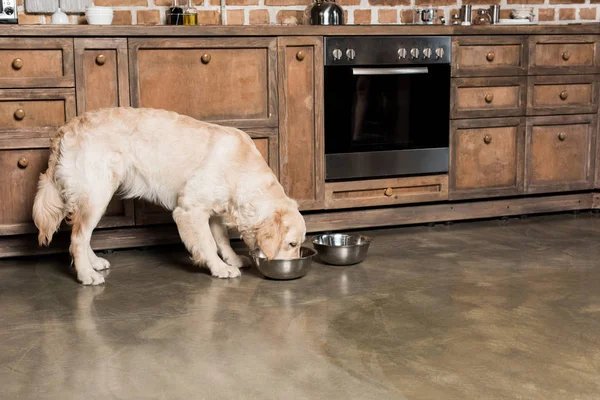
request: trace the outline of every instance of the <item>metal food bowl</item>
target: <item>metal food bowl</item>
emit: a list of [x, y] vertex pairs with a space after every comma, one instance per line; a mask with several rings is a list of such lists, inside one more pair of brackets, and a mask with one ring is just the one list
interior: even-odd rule
[[339, 233], [335, 234], [324, 234], [313, 237], [312, 242], [314, 247], [317, 251], [320, 259], [327, 264], [338, 265], [352, 265], [362, 262], [366, 257], [372, 239], [366, 236], [359, 234], [344, 234]]
[[258, 250], [251, 252], [251, 255], [257, 268], [261, 274], [268, 278], [280, 280], [289, 280], [303, 277], [309, 270], [312, 262], [312, 258], [318, 253], [314, 250], [303, 246], [300, 251], [300, 258], [284, 260], [282, 259], [276, 259], [268, 260], [262, 251]]

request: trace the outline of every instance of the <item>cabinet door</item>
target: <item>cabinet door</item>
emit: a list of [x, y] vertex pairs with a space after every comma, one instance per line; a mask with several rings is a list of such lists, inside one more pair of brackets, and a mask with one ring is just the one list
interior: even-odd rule
[[528, 193], [536, 193], [581, 190], [589, 189], [593, 186], [595, 161], [591, 151], [595, 146], [596, 115], [578, 115], [574, 116], [533, 117], [528, 119], [527, 124], [526, 158], [525, 171], [525, 188]]
[[0, 167], [2, 171], [0, 175], [0, 186], [2, 190], [0, 194], [0, 235], [9, 235], [35, 232], [36, 229], [32, 221], [32, 209], [39, 176], [47, 167], [49, 153], [48, 149], [20, 149], [18, 150], [6, 150], [0, 151]]
[[[74, 43], [75, 55], [75, 71], [77, 83], [76, 91], [78, 116], [87, 111], [108, 107], [129, 106], [129, 88], [127, 50], [127, 39], [97, 39], [75, 39]], [[107, 227], [130, 226], [134, 224], [134, 200], [123, 200], [116, 195], [108, 205], [105, 215], [99, 223], [98, 227]]]
[[297, 38], [278, 38], [278, 76], [280, 109], [279, 120], [279, 163], [280, 181], [289, 196], [297, 200], [302, 209], [314, 209], [324, 206], [324, 137], [322, 93], [323, 81], [323, 57], [322, 42], [320, 38], [307, 37]]
[[452, 45], [452, 77], [475, 76], [504, 76], [527, 75], [527, 56], [525, 36], [458, 36], [453, 38]]
[[452, 121], [451, 138], [450, 181], [450, 199], [480, 198], [518, 194], [522, 191], [523, 157], [525, 118], [504, 118], [500, 119], [463, 120]]
[[598, 111], [598, 81], [596, 75], [559, 75], [557, 76], [530, 76], [528, 80], [528, 96], [527, 115], [553, 115], [595, 113]]
[[529, 39], [529, 72], [536, 75], [549, 74], [591, 74], [598, 73], [600, 66], [600, 37], [592, 35], [583, 35], [579, 36], [575, 35], [563, 36], [553, 35], [551, 36], [531, 36]]

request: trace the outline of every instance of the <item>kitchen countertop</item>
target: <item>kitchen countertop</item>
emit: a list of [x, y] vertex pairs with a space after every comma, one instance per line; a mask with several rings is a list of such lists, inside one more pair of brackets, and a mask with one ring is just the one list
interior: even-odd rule
[[4, 37], [19, 36], [32, 36], [109, 37], [150, 36], [163, 37], [172, 36], [326, 36], [363, 35], [499, 35], [560, 34], [568, 35], [573, 34], [600, 34], [600, 23], [595, 22], [582, 24], [530, 25], [453, 26], [432, 25], [364, 25], [326, 26], [291, 26], [287, 25], [237, 26], [130, 26], [113, 25], [109, 26], [73, 25], [0, 25], [0, 36]]

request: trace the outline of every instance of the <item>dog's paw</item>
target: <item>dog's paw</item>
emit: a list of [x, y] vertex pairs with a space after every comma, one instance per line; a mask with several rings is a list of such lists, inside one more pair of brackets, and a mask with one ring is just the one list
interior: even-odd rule
[[235, 278], [241, 276], [241, 271], [236, 267], [223, 263], [215, 267], [210, 268], [212, 276], [219, 278]]
[[91, 264], [94, 270], [99, 271], [105, 270], [109, 268], [110, 266], [110, 262], [105, 259], [99, 257], [95, 257], [97, 258], [91, 262]]
[[104, 277], [99, 273], [92, 269], [86, 269], [77, 273], [79, 282], [84, 285], [100, 285], [105, 283]]
[[250, 258], [243, 256], [236, 255], [235, 257], [232, 257], [225, 260], [225, 262], [229, 265], [233, 267], [239, 268], [243, 268], [252, 266], [252, 262]]

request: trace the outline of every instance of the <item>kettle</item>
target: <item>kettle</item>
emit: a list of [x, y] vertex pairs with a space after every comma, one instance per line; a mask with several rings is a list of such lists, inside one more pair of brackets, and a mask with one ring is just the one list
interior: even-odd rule
[[341, 6], [334, 1], [336, 0], [316, 0], [306, 8], [304, 14], [304, 23], [314, 25], [344, 25], [344, 14]]

